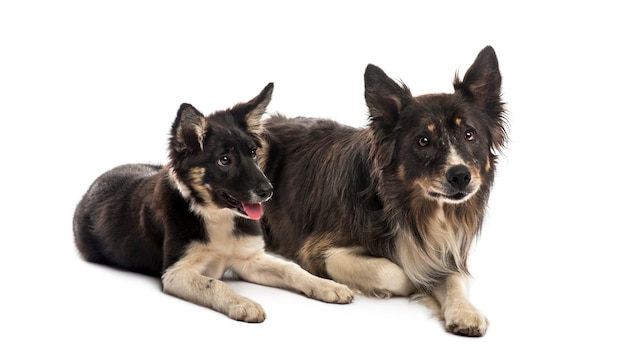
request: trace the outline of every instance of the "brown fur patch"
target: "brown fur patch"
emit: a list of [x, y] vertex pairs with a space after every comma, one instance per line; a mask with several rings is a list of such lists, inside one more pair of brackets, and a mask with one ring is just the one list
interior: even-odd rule
[[333, 234], [317, 236], [311, 237], [305, 241], [298, 253], [298, 260], [304, 269], [305, 269], [312, 273], [325, 278], [330, 278], [326, 272], [325, 259], [325, 251], [329, 250], [337, 245], [336, 241], [333, 240]]

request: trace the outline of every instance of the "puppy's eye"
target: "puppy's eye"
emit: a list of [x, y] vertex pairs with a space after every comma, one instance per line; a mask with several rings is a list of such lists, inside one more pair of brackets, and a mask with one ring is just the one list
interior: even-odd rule
[[429, 138], [425, 136], [422, 136], [418, 138], [418, 145], [421, 147], [425, 147], [429, 145], [430, 144], [430, 140]]
[[257, 157], [256, 149], [251, 149], [251, 151], [250, 152], [253, 159], [256, 159]]
[[220, 166], [226, 166], [230, 164], [231, 162], [231, 161], [230, 157], [226, 155], [223, 155], [218, 159], [217, 164]]
[[465, 131], [465, 135], [464, 136], [466, 141], [473, 141], [475, 138], [475, 131], [473, 130], [469, 129]]

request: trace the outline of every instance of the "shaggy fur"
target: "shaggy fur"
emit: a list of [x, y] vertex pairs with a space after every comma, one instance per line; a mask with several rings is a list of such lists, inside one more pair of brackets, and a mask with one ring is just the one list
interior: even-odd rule
[[268, 249], [296, 261], [311, 273], [343, 283], [368, 296], [387, 297], [394, 295], [427, 297], [448, 331], [459, 335], [481, 336], [486, 332], [488, 321], [468, 300], [466, 288], [468, 255], [471, 244], [481, 227], [496, 169], [496, 154], [506, 143], [504, 107], [500, 94], [501, 80], [496, 54], [491, 47], [485, 47], [461, 80], [456, 75], [453, 94], [430, 94], [413, 97], [408, 87], [392, 80], [378, 67], [369, 64], [365, 72], [365, 99], [370, 112], [369, 127], [353, 128], [331, 120], [304, 118], [290, 119], [278, 114], [267, 121], [261, 167], [275, 187], [274, 197], [266, 205], [266, 212], [263, 218]]
[[311, 275], [295, 264], [266, 254], [259, 220], [262, 214], [261, 204], [272, 196], [272, 186], [257, 164], [256, 151], [260, 145], [261, 119], [271, 98], [273, 86], [270, 82], [259, 95], [250, 101], [205, 117], [191, 105], [182, 104], [171, 129], [169, 152], [170, 163], [165, 166], [144, 164], [129, 164], [112, 169], [96, 179], [78, 205], [74, 217], [75, 244], [85, 260], [118, 268], [160, 277], [164, 292], [220, 312], [234, 319], [249, 322], [263, 322], [266, 314], [260, 305], [235, 293], [221, 278], [226, 271], [231, 270], [245, 280], [261, 284], [286, 288], [326, 302], [349, 303], [354, 295], [346, 286]]

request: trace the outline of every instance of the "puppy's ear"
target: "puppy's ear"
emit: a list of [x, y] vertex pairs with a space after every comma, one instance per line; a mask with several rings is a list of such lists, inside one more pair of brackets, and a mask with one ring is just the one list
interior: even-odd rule
[[475, 102], [480, 107], [486, 111], [493, 117], [500, 117], [503, 110], [501, 99], [501, 77], [497, 58], [494, 49], [490, 46], [486, 46], [478, 55], [476, 59], [467, 71], [462, 82], [459, 78], [458, 73], [455, 75], [454, 86], [455, 91]]
[[248, 102], [235, 105], [230, 111], [233, 115], [238, 125], [248, 133], [252, 135], [260, 135], [263, 129], [262, 117], [268, 106], [272, 96], [274, 84], [270, 82], [265, 87], [257, 96]]
[[365, 86], [365, 97], [366, 103], [369, 109], [370, 116], [372, 121], [382, 121], [385, 126], [394, 126], [398, 119], [400, 111], [408, 104], [412, 97], [411, 93], [406, 85], [397, 83], [386, 75], [383, 70], [374, 65], [370, 64], [366, 67], [364, 76]]
[[179, 108], [176, 119], [172, 126], [170, 142], [171, 148], [177, 152], [182, 152], [186, 151], [191, 152], [202, 151], [207, 130], [207, 122], [205, 117], [199, 111], [189, 104], [183, 103]]

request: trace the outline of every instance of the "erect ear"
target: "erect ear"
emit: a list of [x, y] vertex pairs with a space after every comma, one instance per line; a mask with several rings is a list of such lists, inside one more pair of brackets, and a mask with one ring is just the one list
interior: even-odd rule
[[243, 128], [248, 133], [254, 135], [260, 135], [263, 128], [263, 123], [260, 121], [268, 106], [272, 96], [274, 84], [270, 82], [265, 87], [255, 98], [245, 103], [241, 103], [236, 105], [230, 110], [239, 126]]
[[205, 136], [207, 129], [207, 125], [206, 118], [190, 104], [183, 103], [179, 108], [176, 119], [172, 126], [170, 142], [172, 149], [178, 152], [188, 151], [193, 152], [202, 150]]
[[369, 109], [370, 116], [373, 121], [381, 121], [387, 126], [393, 125], [397, 122], [400, 111], [408, 104], [412, 97], [411, 93], [407, 86], [403, 84], [399, 84], [387, 76], [384, 71], [375, 65], [369, 64], [366, 68], [364, 76], [365, 86], [365, 97], [366, 103]]
[[497, 58], [494, 49], [490, 46], [486, 46], [478, 55], [474, 63], [470, 66], [465, 75], [462, 82], [459, 80], [458, 73], [455, 76], [454, 85], [455, 91], [472, 100], [494, 117], [500, 117], [503, 109], [501, 101], [501, 77]]

